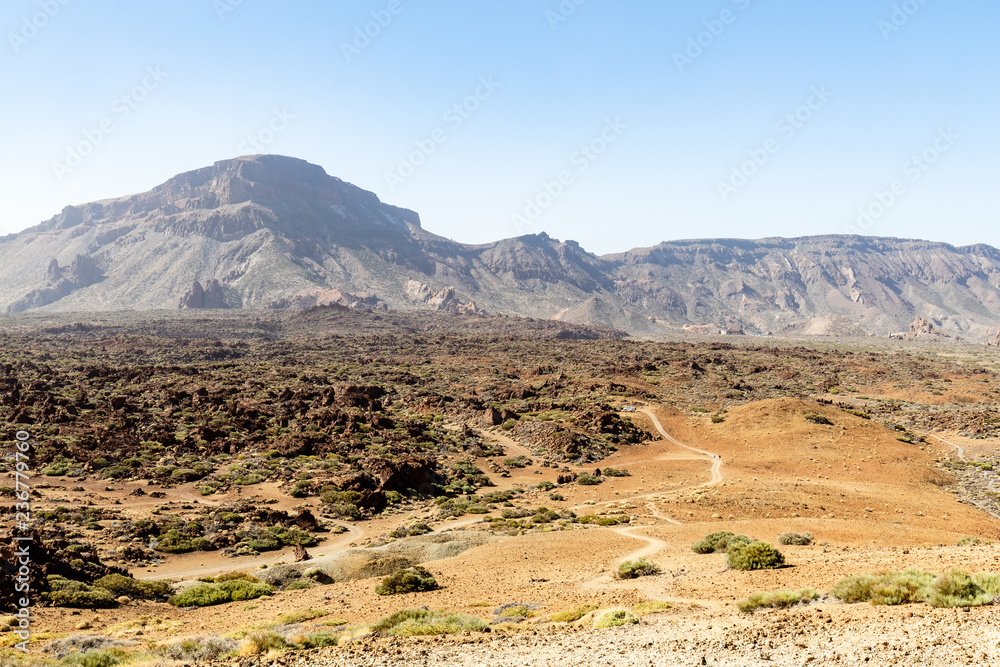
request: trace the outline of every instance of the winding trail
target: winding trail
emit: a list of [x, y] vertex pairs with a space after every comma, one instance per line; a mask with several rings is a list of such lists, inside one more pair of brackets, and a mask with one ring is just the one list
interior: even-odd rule
[[929, 433], [921, 433], [919, 434], [926, 437], [928, 436], [936, 439], [948, 445], [949, 445], [957, 450], [958, 458], [965, 463], [966, 459], [964, 453], [964, 448], [956, 444], [942, 438], [936, 435]]
[[711, 474], [709, 481], [682, 490], [688, 490], [715, 485], [723, 481], [723, 477], [721, 471], [722, 461], [721, 456], [710, 452], [692, 447], [685, 444], [676, 439], [667, 432], [651, 409], [644, 407], [638, 410], [650, 417], [655, 427], [665, 439], [674, 444], [688, 450], [702, 455], [708, 458], [712, 461]]
[[[710, 475], [707, 481], [673, 490], [652, 492], [623, 498], [619, 497], [586, 505], [578, 505], [569, 509], [579, 511], [605, 505], [636, 500], [646, 501], [645, 506], [653, 518], [675, 525], [681, 525], [680, 521], [659, 512], [652, 498], [677, 494], [718, 484], [723, 481], [722, 460], [719, 455], [684, 444], [669, 434], [651, 409], [643, 407], [639, 410], [649, 416], [660, 435], [669, 442], [698, 455], [690, 458], [678, 458], [674, 456], [660, 456], [638, 461], [630, 461], [630, 464], [673, 460], [705, 460], [711, 462]], [[235, 569], [244, 570], [288, 561], [293, 556], [289, 549], [250, 559], [237, 559], [222, 565], [216, 563], [209, 567], [185, 567], [174, 569], [167, 564], [150, 573], [135, 572], [134, 577], [141, 579], [186, 578], [227, 572]], [[347, 529], [346, 533], [338, 535], [309, 551], [313, 559], [347, 549], [350, 544], [364, 538], [367, 532], [364, 528], [351, 523], [336, 522]], [[649, 526], [630, 526], [626, 527], [607, 528], [613, 532], [644, 542], [644, 546], [625, 556], [626, 561], [650, 556], [667, 547], [667, 543], [660, 539], [636, 533]], [[502, 434], [484, 431], [483, 434], [500, 443], [516, 454], [523, 454], [530, 457], [536, 456], [527, 448]], [[482, 516], [475, 515], [455, 519], [437, 527], [434, 532], [444, 532], [483, 522]], [[219, 503], [192, 495], [184, 500], [207, 505], [215, 505]], [[605, 581], [609, 576], [603, 575], [588, 585]], [[588, 466], [567, 466], [577, 470], [590, 470]], [[144, 505], [149, 501], [141, 501], [133, 505]]]

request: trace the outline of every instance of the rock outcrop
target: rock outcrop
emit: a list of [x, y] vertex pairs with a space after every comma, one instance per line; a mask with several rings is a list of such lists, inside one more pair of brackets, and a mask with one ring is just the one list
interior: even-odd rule
[[207, 288], [203, 288], [199, 281], [195, 280], [192, 286], [180, 300], [178, 308], [183, 309], [218, 309], [227, 308], [224, 292], [222, 285], [218, 280], [214, 279], [208, 283]]
[[335, 305], [353, 309], [377, 311], [384, 311], [389, 310], [387, 304], [371, 293], [353, 294], [336, 289], [317, 288], [298, 293], [290, 297], [283, 297], [267, 304], [266, 309], [306, 309], [314, 307], [330, 306]]
[[478, 307], [474, 301], [463, 303], [457, 298], [455, 286], [447, 286], [433, 293], [429, 286], [414, 280], [409, 280], [406, 285], [406, 292], [412, 302], [418, 304], [424, 304], [440, 312], [447, 312], [464, 315], [487, 315], [486, 311]]

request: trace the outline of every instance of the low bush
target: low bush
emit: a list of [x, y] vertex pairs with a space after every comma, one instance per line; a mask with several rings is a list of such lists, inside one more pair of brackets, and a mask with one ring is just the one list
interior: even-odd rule
[[650, 561], [644, 558], [640, 558], [635, 560], [622, 562], [618, 567], [616, 573], [616, 578], [621, 579], [629, 579], [658, 574], [661, 572], [660, 568]]
[[167, 659], [185, 662], [201, 663], [215, 660], [233, 651], [237, 648], [236, 640], [214, 636], [190, 638], [164, 645], [157, 649], [157, 653]]
[[692, 545], [692, 550], [700, 554], [707, 554], [717, 552], [724, 552], [731, 546], [738, 543], [750, 543], [751, 539], [745, 535], [739, 534], [739, 535], [726, 531], [719, 531], [708, 534], [701, 540]]
[[597, 485], [603, 482], [601, 478], [589, 473], [584, 472], [579, 474], [575, 480], [577, 484], [582, 485]]
[[956, 546], [973, 546], [987, 544], [990, 542], [975, 536], [971, 536], [969, 537], [965, 537], [960, 539], [956, 542]]
[[112, 573], [94, 581], [92, 585], [98, 588], [103, 588], [109, 591], [113, 596], [117, 597], [125, 595], [135, 599], [165, 599], [174, 594], [173, 587], [169, 582], [160, 580], [151, 581], [143, 580], [138, 580], [118, 574]]
[[425, 523], [419, 521], [408, 526], [401, 526], [397, 528], [390, 533], [390, 537], [397, 538], [401, 538], [422, 535], [432, 532], [432, 529]]
[[234, 571], [226, 573], [217, 576], [213, 578], [214, 583], [222, 583], [228, 581], [240, 580], [252, 583], [259, 583], [259, 579], [253, 575], [245, 572]]
[[607, 477], [624, 477], [631, 476], [627, 469], [617, 469], [608, 467], [603, 470], [603, 475]]
[[818, 414], [812, 413], [808, 413], [803, 416], [806, 420], [816, 424], [823, 425], [834, 425], [829, 419], [824, 416]]
[[249, 633], [240, 643], [238, 653], [242, 656], [250, 656], [264, 654], [273, 651], [279, 651], [288, 648], [288, 644], [283, 636], [272, 630], [260, 630]]
[[375, 591], [378, 595], [392, 595], [433, 590], [438, 588], [437, 582], [428, 570], [419, 566], [412, 567], [398, 570], [384, 578]]
[[382, 632], [395, 636], [408, 636], [454, 634], [471, 631], [481, 631], [487, 627], [487, 623], [478, 617], [465, 614], [439, 611], [431, 611], [421, 608], [400, 610], [376, 623], [369, 629], [373, 632]]
[[811, 533], [807, 533], [785, 532], [780, 535], [778, 540], [781, 545], [799, 545], [804, 546], [812, 544], [814, 537]]
[[83, 582], [72, 580], [56, 575], [48, 576], [49, 592], [43, 594], [44, 598], [52, 602], [53, 606], [80, 608], [109, 608], [117, 606], [116, 596], [106, 589], [92, 586]]
[[829, 593], [834, 596], [848, 603], [869, 602], [874, 605], [894, 605], [925, 601], [929, 587], [935, 578], [934, 573], [913, 569], [900, 572], [887, 572], [875, 575], [867, 574], [845, 578], [836, 583]]
[[572, 622], [578, 620], [590, 612], [595, 611], [598, 607], [595, 605], [585, 604], [571, 609], [556, 613], [551, 616], [551, 620], [554, 622]]
[[760, 608], [787, 608], [795, 605], [808, 603], [819, 598], [819, 593], [811, 588], [805, 588], [798, 591], [786, 590], [780, 590], [767, 593], [755, 593], [737, 603], [738, 608], [744, 612], [751, 613]]
[[94, 650], [81, 653], [73, 653], [63, 659], [63, 663], [83, 667], [113, 667], [123, 662], [125, 657], [122, 651], [118, 650]]
[[785, 560], [782, 554], [773, 546], [765, 542], [755, 541], [756, 542], [744, 543], [738, 542], [731, 545], [727, 551], [727, 564], [734, 569], [747, 570], [774, 569], [784, 564]]
[[966, 572], [959, 569], [953, 569], [948, 572], [939, 575], [929, 587], [926, 600], [929, 605], [936, 607], [964, 607], [979, 606], [991, 603], [994, 596], [982, 588], [973, 577]]
[[178, 607], [200, 607], [252, 599], [272, 594], [275, 590], [272, 586], [262, 583], [253, 583], [239, 578], [218, 583], [205, 584], [194, 587], [170, 598], [167, 602]]
[[594, 624], [594, 629], [601, 629], [639, 623], [639, 619], [627, 609], [610, 609], [596, 614]]

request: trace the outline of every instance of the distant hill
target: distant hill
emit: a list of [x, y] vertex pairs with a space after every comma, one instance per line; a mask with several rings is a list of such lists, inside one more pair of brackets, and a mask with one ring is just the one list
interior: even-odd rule
[[306, 307], [328, 303], [370, 309], [431, 309], [462, 313], [491, 313], [550, 319], [622, 329], [638, 335], [678, 330], [685, 325], [707, 325], [707, 330], [733, 328], [753, 332], [883, 335], [904, 330], [919, 315], [947, 334], [983, 341], [1000, 324], [1000, 250], [984, 245], [961, 247], [923, 241], [851, 236], [824, 236], [789, 239], [679, 241], [598, 257], [571, 241], [562, 242], [539, 233], [478, 245], [461, 244], [423, 230], [416, 212], [384, 204], [375, 195], [327, 174], [321, 167], [290, 157], [263, 155], [228, 160], [175, 177], [143, 194], [67, 207], [52, 219], [0, 241], [0, 306], [9, 312], [156, 309], [186, 307], [268, 308]]

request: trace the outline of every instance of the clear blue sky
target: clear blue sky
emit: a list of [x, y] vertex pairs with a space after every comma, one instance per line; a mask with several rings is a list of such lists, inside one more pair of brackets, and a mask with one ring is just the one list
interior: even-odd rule
[[776, 1], [446, 0], [305, 1], [251, 0], [6, 0], [0, 8], [0, 70], [6, 102], [0, 108], [4, 158], [0, 163], [0, 233], [19, 231], [73, 204], [145, 191], [173, 175], [244, 153], [266, 152], [302, 157], [396, 205], [418, 210], [427, 230], [469, 243], [543, 231], [602, 254], [679, 238], [791, 236], [859, 231], [869, 234], [1000, 245], [1000, 188], [996, 185], [1000, 137], [1000, 3], [983, 0], [839, 0], [835, 2]]

